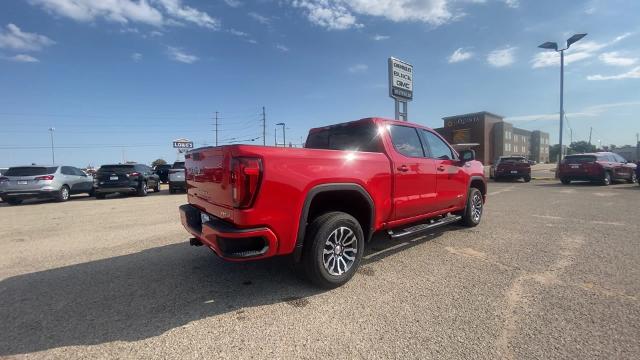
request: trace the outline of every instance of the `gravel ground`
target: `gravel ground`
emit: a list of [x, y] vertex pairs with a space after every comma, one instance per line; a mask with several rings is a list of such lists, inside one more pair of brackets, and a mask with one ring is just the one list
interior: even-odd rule
[[0, 357], [53, 358], [415, 358], [531, 359], [550, 358], [637, 358], [640, 353], [640, 224], [637, 210], [640, 186], [623, 184], [606, 187], [584, 184], [560, 185], [549, 180], [526, 183], [491, 183], [482, 225], [472, 229], [450, 226], [418, 238], [400, 241], [378, 234], [368, 248], [363, 266], [349, 284], [331, 291], [320, 291], [299, 280], [282, 259], [240, 264], [222, 262], [206, 249], [189, 246], [176, 209], [185, 201], [185, 195], [151, 194], [147, 198], [117, 197], [102, 201], [77, 196], [67, 203], [37, 202], [15, 207], [0, 203]]

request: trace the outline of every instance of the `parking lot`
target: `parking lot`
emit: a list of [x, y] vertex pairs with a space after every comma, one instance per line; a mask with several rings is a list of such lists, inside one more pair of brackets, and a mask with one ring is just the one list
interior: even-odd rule
[[638, 203], [640, 188], [637, 184], [620, 184], [607, 187], [587, 184], [561, 185], [555, 181], [490, 183], [488, 200], [482, 224], [474, 229], [451, 226], [409, 241], [392, 241], [380, 233], [368, 247], [364, 264], [355, 277], [343, 287], [330, 291], [317, 290], [295, 276], [283, 259], [244, 264], [224, 263], [203, 247], [190, 247], [176, 208], [187, 201], [184, 195], [169, 195], [167, 190], [144, 197], [113, 197], [99, 201], [80, 195], [65, 203], [35, 202], [13, 207], [0, 202], [0, 357], [67, 358], [388, 358], [636, 358], [640, 351], [640, 256]]

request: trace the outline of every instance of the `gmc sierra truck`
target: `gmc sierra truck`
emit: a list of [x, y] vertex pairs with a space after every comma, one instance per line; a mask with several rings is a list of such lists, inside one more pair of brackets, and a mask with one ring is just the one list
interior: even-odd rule
[[435, 131], [417, 124], [378, 118], [366, 119], [319, 128], [311, 129], [304, 148], [287, 148], [241, 145], [197, 148], [187, 153], [185, 159], [188, 204], [180, 206], [182, 224], [192, 236], [190, 243], [196, 246], [205, 245], [223, 259], [231, 261], [247, 261], [288, 255], [309, 280], [319, 286], [329, 288], [340, 286], [354, 275], [362, 258], [365, 244], [375, 232], [385, 231], [393, 238], [400, 238], [456, 222], [475, 227], [481, 220], [487, 189], [482, 164], [476, 160], [473, 150], [456, 151]]

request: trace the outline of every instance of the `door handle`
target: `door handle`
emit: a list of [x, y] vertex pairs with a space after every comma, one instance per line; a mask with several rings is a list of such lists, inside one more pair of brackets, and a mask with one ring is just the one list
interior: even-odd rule
[[407, 165], [402, 165], [398, 167], [397, 170], [403, 172], [407, 172], [409, 169]]
[[437, 167], [437, 170], [440, 171], [445, 171], [445, 167], [442, 165], [441, 165]]

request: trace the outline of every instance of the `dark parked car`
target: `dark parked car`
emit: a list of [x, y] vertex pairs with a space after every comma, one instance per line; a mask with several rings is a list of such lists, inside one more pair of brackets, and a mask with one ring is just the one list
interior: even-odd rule
[[613, 182], [623, 180], [632, 183], [637, 181], [636, 165], [627, 161], [618, 154], [607, 152], [598, 152], [596, 153], [591, 153], [568, 155], [561, 163], [558, 169], [558, 176], [563, 184], [570, 184], [571, 181], [578, 180], [597, 182], [607, 186]]
[[164, 183], [168, 183], [169, 181], [169, 172], [173, 165], [169, 164], [162, 164], [164, 165], [159, 165], [155, 166], [153, 172], [159, 176], [161, 182]]
[[531, 164], [525, 157], [519, 156], [501, 156], [490, 168], [490, 178], [499, 181], [502, 179], [515, 179], [522, 178], [525, 182], [529, 182], [531, 179]]
[[148, 166], [141, 164], [117, 164], [113, 165], [104, 165], [97, 171], [95, 183], [95, 196], [99, 199], [104, 199], [107, 194], [112, 193], [136, 194], [139, 196], [146, 196], [149, 188], [153, 189], [155, 193], [160, 191], [160, 180], [158, 175], [153, 173], [152, 169]]

